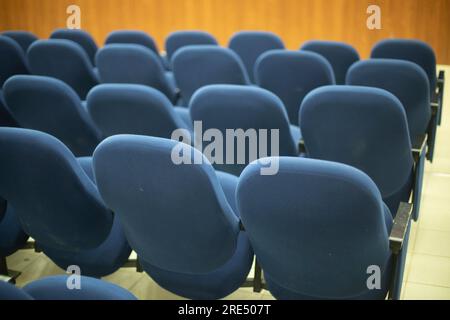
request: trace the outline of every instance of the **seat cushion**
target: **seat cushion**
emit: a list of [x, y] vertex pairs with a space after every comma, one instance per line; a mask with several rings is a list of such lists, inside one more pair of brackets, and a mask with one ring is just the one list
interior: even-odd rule
[[128, 259], [131, 253], [131, 249], [126, 239], [120, 222], [116, 214], [110, 234], [106, 240], [98, 247], [94, 249], [85, 250], [76, 252], [58, 249], [40, 245], [45, 254], [56, 264], [65, 271], [69, 265], [76, 265], [80, 267], [82, 275], [94, 277], [102, 277], [112, 273], [119, 269]]
[[239, 236], [235, 253], [230, 260], [217, 270], [204, 274], [184, 274], [160, 269], [142, 260], [141, 261], [143, 268], [149, 275], [153, 279], [162, 287], [180, 296], [192, 299], [204, 299], [213, 300], [222, 298], [230, 294], [239, 288], [246, 279], [251, 267], [253, 260], [253, 253], [248, 239], [245, 233], [241, 232]]
[[60, 275], [58, 276], [53, 276], [32, 282], [24, 287], [23, 291], [35, 299], [40, 300], [136, 300], [136, 297], [128, 291], [114, 284], [97, 279], [82, 276], [80, 279], [81, 290], [67, 288], [67, 283], [69, 276], [65, 275]]
[[240, 216], [238, 211], [236, 199], [236, 189], [239, 178], [231, 174], [220, 171], [216, 171], [216, 174], [218, 178], [227, 200], [237, 217], [239, 217]]

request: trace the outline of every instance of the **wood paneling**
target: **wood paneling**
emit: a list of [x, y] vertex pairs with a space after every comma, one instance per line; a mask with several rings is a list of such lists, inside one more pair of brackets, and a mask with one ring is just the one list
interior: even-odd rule
[[[91, 33], [99, 44], [102, 44], [107, 34], [112, 30], [125, 29], [133, 29], [144, 30], [154, 37], [162, 49], [165, 36], [172, 31], [187, 29], [199, 29], [208, 31], [215, 35], [222, 45], [226, 45], [231, 35], [238, 30], [267, 30], [280, 34], [289, 49], [296, 49], [305, 41], [311, 39], [322, 39], [344, 41], [354, 45], [363, 57], [367, 57], [373, 44], [378, 40], [389, 37], [419, 38], [427, 42], [436, 50], [439, 63], [450, 64], [450, 0], [266, 0], [0, 0], [0, 30], [25, 29], [35, 33], [42, 38], [46, 38], [56, 28], [65, 27], [67, 18], [66, 9], [69, 4], [78, 4], [81, 8], [82, 28]], [[366, 26], [367, 15], [366, 10], [370, 4], [380, 5], [382, 12], [382, 30], [368, 30]]]

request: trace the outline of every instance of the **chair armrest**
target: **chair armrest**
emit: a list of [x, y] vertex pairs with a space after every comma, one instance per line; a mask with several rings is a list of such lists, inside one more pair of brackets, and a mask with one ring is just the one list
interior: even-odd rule
[[425, 134], [417, 136], [413, 142], [412, 147], [412, 152], [415, 163], [418, 163], [419, 160], [422, 155], [425, 151], [425, 147], [427, 144], [427, 138], [428, 138], [427, 134]]
[[399, 206], [389, 238], [389, 243], [391, 251], [395, 254], [399, 254], [403, 246], [409, 223], [410, 223], [413, 208], [413, 204], [401, 202]]

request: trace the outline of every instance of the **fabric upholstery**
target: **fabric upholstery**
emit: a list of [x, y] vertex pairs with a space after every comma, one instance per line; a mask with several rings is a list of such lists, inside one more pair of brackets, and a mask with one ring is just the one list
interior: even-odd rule
[[183, 47], [191, 45], [218, 45], [217, 40], [210, 34], [206, 32], [200, 31], [179, 31], [169, 34], [165, 42], [166, 53], [169, 61], [170, 61], [177, 50]]
[[31, 33], [26, 31], [16, 30], [17, 31], [11, 30], [13, 31], [6, 31], [1, 34], [14, 40], [19, 44], [22, 49], [24, 53], [26, 53], [30, 45], [34, 42], [38, 40], [37, 36]]
[[254, 65], [259, 56], [266, 51], [278, 49], [285, 49], [283, 41], [275, 34], [270, 32], [250, 31], [242, 31], [233, 35], [229, 43], [229, 48], [236, 52], [242, 60], [251, 81], [254, 82]]
[[98, 49], [97, 45], [91, 35], [87, 32], [83, 30], [77, 29], [58, 29], [54, 31], [50, 34], [50, 39], [64, 39], [73, 41], [80, 45], [85, 51], [89, 58], [92, 65], [95, 65], [95, 56]]
[[312, 52], [300, 51], [272, 50], [261, 55], [258, 59], [255, 66], [255, 80], [257, 85], [274, 93], [282, 100], [286, 108], [291, 124], [298, 124], [298, 113], [302, 100], [309, 92], [318, 87], [322, 86], [335, 84], [333, 71], [328, 61], [320, 55]]
[[323, 56], [329, 62], [333, 69], [336, 81], [336, 84], [341, 85], [345, 84], [346, 75], [348, 70], [353, 63], [357, 62], [360, 58], [358, 53], [355, 48], [347, 44], [342, 42], [330, 41], [319, 41], [315, 40], [306, 42], [301, 48], [301, 50], [314, 52]]

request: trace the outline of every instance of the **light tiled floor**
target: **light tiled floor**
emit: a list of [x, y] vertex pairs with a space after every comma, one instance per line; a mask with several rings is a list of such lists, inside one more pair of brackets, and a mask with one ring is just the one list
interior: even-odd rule
[[[420, 221], [412, 224], [402, 295], [402, 299], [450, 299], [450, 66], [441, 67], [446, 70], [447, 78], [445, 104], [442, 126], [438, 130], [437, 142], [434, 163], [426, 165]], [[59, 274], [65, 272], [53, 264], [43, 253], [37, 253], [32, 250], [21, 250], [6, 259], [10, 268], [23, 272], [16, 282], [20, 286], [48, 275]], [[123, 268], [104, 279], [128, 289], [141, 299], [181, 299], [181, 298], [161, 288], [145, 273], [138, 273], [131, 269]], [[264, 290], [260, 293], [253, 293], [250, 288], [241, 288], [226, 298], [229, 299], [273, 299], [269, 292]]]

